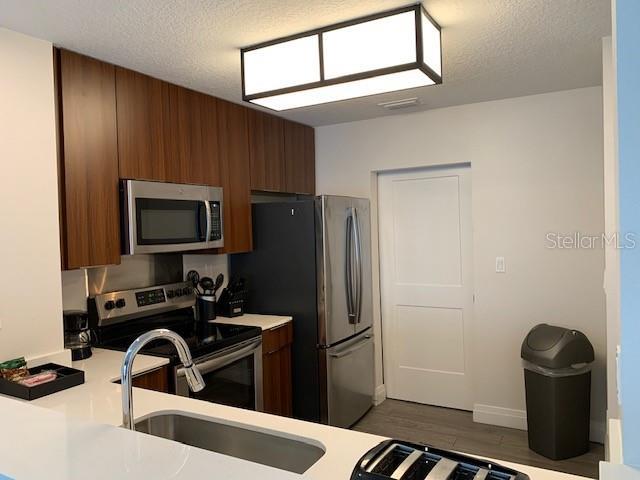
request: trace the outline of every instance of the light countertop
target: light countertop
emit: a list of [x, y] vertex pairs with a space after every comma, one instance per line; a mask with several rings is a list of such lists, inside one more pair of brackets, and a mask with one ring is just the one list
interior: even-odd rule
[[[93, 348], [93, 353], [91, 357], [87, 359], [78, 361], [72, 363], [73, 368], [85, 371], [85, 383], [106, 382], [119, 381], [124, 354], [121, 352], [97, 348]], [[145, 373], [169, 364], [169, 359], [153, 356], [138, 354], [135, 359], [132, 370], [134, 376]]]
[[178, 443], [112, 426], [75, 418], [70, 418], [58, 412], [0, 396], [0, 416], [3, 433], [0, 437], [0, 479], [5, 475], [16, 480], [66, 480], [70, 479], [121, 480], [171, 479], [180, 480], [206, 478], [202, 472], [212, 472], [212, 477], [228, 480], [243, 480], [254, 478], [269, 480], [292, 480], [302, 478], [297, 475]]
[[273, 329], [292, 321], [292, 316], [261, 315], [259, 314], [251, 314], [245, 313], [244, 315], [230, 318], [229, 317], [217, 316], [213, 323], [223, 323], [237, 325], [256, 326], [262, 328], [263, 331]]
[[[323, 448], [326, 452], [324, 456], [306, 472], [304, 478], [319, 480], [349, 478], [354, 465], [364, 452], [381, 442], [383, 438], [372, 435], [246, 410], [216, 404], [142, 389], [134, 388], [133, 402], [135, 418], [142, 418], [156, 412], [174, 412], [179, 411], [193, 416], [210, 418], [218, 422], [278, 435], [303, 441]], [[30, 402], [33, 404], [66, 414], [70, 417], [115, 426], [122, 425], [121, 394], [120, 385], [111, 383], [105, 378], [103, 382], [95, 381]], [[89, 373], [88, 377], [95, 379], [97, 375]], [[108, 372], [106, 368], [98, 367], [101, 371]], [[257, 471], [253, 478], [259, 478]], [[92, 368], [85, 363], [85, 368]], [[108, 377], [113, 378], [112, 372]]]
[[[85, 370], [87, 380], [85, 384], [27, 403], [0, 397], [0, 423], [11, 435], [0, 435], [0, 472], [20, 479], [113, 478], [126, 479], [141, 478], [201, 478], [204, 470], [215, 472], [216, 477], [229, 479], [263, 478], [267, 480], [302, 478], [312, 480], [348, 480], [355, 464], [364, 453], [382, 441], [383, 437], [262, 413], [136, 388], [133, 395], [134, 415], [139, 419], [158, 412], [181, 412], [187, 415], [208, 418], [223, 423], [303, 441], [323, 448], [326, 454], [302, 476], [297, 475], [162, 439], [117, 428], [122, 422], [120, 385], [111, 382], [118, 379], [123, 353], [95, 349], [93, 358], [80, 362], [74, 362], [74, 366]], [[500, 461], [504, 465], [528, 474], [532, 480], [577, 480], [581, 477]], [[134, 367], [134, 375], [165, 365], [166, 359], [140, 356]], [[33, 461], [32, 453], [38, 451], [38, 461]]]

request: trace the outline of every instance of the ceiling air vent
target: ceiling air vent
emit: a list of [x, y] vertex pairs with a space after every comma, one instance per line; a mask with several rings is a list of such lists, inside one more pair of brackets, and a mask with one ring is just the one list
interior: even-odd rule
[[418, 97], [412, 97], [414, 98], [409, 98], [379, 103], [377, 105], [387, 110], [395, 110], [407, 108], [412, 107], [419, 105]]

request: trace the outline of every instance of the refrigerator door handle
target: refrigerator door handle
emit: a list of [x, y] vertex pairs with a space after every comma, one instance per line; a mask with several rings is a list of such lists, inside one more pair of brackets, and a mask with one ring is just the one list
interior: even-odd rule
[[353, 228], [353, 236], [355, 259], [355, 273], [356, 271], [355, 279], [356, 287], [355, 310], [356, 314], [355, 323], [360, 323], [361, 319], [362, 301], [362, 259], [361, 236], [357, 208], [352, 208]]
[[346, 297], [348, 320], [350, 324], [355, 324], [357, 321], [357, 315], [354, 294], [354, 270], [353, 265], [354, 231], [355, 227], [354, 208], [349, 208], [347, 211], [346, 226], [346, 238], [345, 275]]
[[342, 358], [352, 354], [363, 347], [369, 343], [373, 336], [368, 334], [364, 336], [364, 339], [359, 342], [348, 349], [340, 352], [334, 353], [329, 353], [329, 356], [333, 358]]

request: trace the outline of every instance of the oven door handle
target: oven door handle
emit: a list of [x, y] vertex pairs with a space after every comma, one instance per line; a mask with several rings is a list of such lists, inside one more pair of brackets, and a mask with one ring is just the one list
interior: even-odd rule
[[[220, 368], [230, 364], [246, 356], [253, 351], [254, 351], [261, 347], [262, 339], [258, 338], [247, 343], [243, 343], [237, 348], [230, 351], [222, 352], [210, 359], [201, 361], [202, 362], [196, 361], [195, 365], [203, 376]], [[178, 377], [185, 377], [185, 370], [183, 366], [177, 370], [176, 375]]]

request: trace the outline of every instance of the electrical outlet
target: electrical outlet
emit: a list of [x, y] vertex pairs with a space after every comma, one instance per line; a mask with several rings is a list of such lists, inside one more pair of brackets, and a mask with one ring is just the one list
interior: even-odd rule
[[506, 272], [505, 259], [504, 257], [496, 257], [495, 268], [496, 273], [504, 273]]

